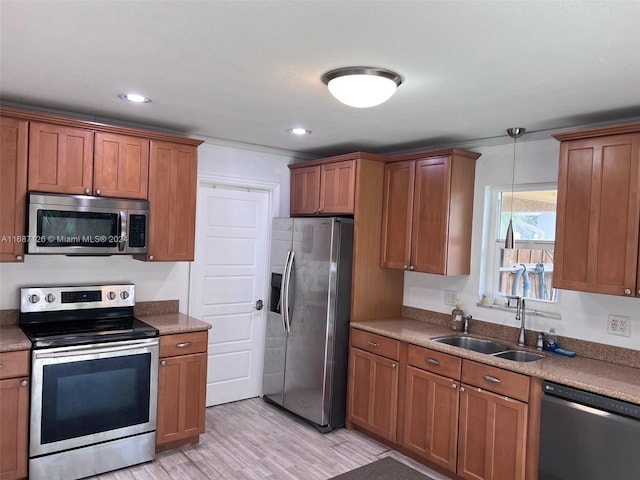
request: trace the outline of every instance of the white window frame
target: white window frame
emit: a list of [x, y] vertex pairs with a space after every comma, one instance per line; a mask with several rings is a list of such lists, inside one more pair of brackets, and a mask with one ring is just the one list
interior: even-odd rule
[[[511, 193], [512, 186], [491, 186], [488, 200], [489, 204], [489, 218], [487, 227], [487, 251], [484, 259], [487, 263], [484, 270], [484, 291], [480, 292], [481, 296], [487, 295], [495, 304], [505, 305], [507, 297], [499, 293], [499, 278], [498, 267], [500, 260], [501, 250], [504, 246], [505, 238], [499, 238], [499, 231], [500, 225], [498, 213], [502, 210], [501, 205], [501, 193]], [[530, 249], [555, 250], [555, 241], [515, 240], [515, 248]], [[536, 183], [534, 184], [518, 184], [513, 186], [513, 192], [543, 190], [557, 190], [557, 183]], [[558, 292], [555, 288], [554, 300], [544, 300], [527, 298], [527, 302], [535, 302], [546, 306], [558, 304]]]

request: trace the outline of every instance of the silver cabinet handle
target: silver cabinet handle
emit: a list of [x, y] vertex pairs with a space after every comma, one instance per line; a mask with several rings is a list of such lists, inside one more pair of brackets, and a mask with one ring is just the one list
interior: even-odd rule
[[487, 381], [493, 383], [501, 383], [500, 379], [497, 378], [489, 375], [486, 375], [482, 377]]
[[166, 366], [166, 361], [164, 360], [163, 359], [160, 363], [161, 366]]
[[0, 365], [0, 369], [5, 368], [5, 365], [1, 364]]
[[425, 358], [425, 362], [432, 365], [440, 365], [440, 362], [432, 358]]
[[101, 195], [101, 190], [99, 189], [97, 189], [95, 193], [97, 194], [95, 195]]
[[403, 267], [403, 269], [407, 270], [409, 268], [408, 265], [404, 264]]
[[15, 257], [17, 261], [21, 261], [23, 260], [23, 256], [21, 255], [16, 255], [16, 257]]
[[378, 347], [379, 345], [379, 343], [370, 341], [367, 341], [368, 345], [375, 347]]
[[625, 289], [624, 292], [625, 295], [631, 295], [632, 292], [631, 289]]
[[26, 380], [22, 380], [20, 384], [23, 388], [24, 387], [28, 385], [28, 381]]
[[185, 343], [180, 343], [176, 344], [176, 347], [179, 348], [184, 348], [192, 346], [192, 342], [183, 342]]
[[464, 392], [465, 390], [465, 388], [464, 387], [460, 387], [460, 392]]
[[390, 366], [392, 367], [390, 368], [396, 368], [397, 366], [397, 364], [396, 363], [392, 363]]
[[452, 383], [451, 386], [452, 389], [456, 389], [457, 385], [454, 383]]
[[154, 256], [152, 255], [151, 254], [148, 258], [148, 260], [152, 261], [154, 260]]
[[414, 266], [410, 266], [409, 269], [411, 271], [412, 271], [416, 268]]
[[88, 188], [85, 188], [84, 193], [86, 194], [90, 194], [91, 192], [92, 191]]

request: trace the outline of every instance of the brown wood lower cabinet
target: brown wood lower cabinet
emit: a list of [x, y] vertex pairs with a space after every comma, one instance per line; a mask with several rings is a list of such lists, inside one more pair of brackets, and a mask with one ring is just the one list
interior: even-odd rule
[[455, 471], [457, 458], [457, 437], [459, 397], [458, 382], [451, 379], [409, 366], [407, 370], [407, 378], [405, 398], [405, 418], [403, 446], [416, 454], [444, 467], [451, 472]]
[[[200, 434], [205, 432], [205, 415], [207, 358], [206, 347], [207, 331], [164, 336], [160, 340], [160, 362], [158, 380], [158, 409], [156, 443], [157, 451], [169, 449], [188, 443], [198, 443]], [[177, 350], [184, 350], [184, 355], [165, 356], [169, 353], [173, 353]]]
[[27, 478], [28, 442], [29, 380], [29, 351], [18, 351], [0, 354], [0, 424], [0, 480], [7, 480]]
[[[374, 435], [380, 440], [426, 464], [456, 478], [475, 480], [537, 480], [539, 417], [541, 391], [539, 379], [531, 379], [525, 375], [370, 333], [352, 329], [349, 371], [348, 410], [348, 423]], [[372, 352], [385, 352], [383, 356]]]
[[396, 434], [398, 399], [398, 388], [399, 370], [397, 361], [354, 348], [350, 352], [348, 414], [349, 421], [385, 439], [395, 442]]
[[471, 386], [463, 385], [461, 389], [460, 401], [459, 445], [457, 474], [464, 479], [512, 480], [524, 480], [525, 471], [528, 407], [526, 403]]

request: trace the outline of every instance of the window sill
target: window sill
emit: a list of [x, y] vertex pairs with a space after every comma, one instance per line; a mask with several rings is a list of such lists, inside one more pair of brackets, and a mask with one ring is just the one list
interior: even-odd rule
[[[527, 308], [526, 309], [526, 314], [527, 316], [531, 315], [541, 317], [554, 319], [561, 320], [562, 318], [560, 314], [551, 312], [542, 311], [534, 309]], [[512, 307], [508, 307], [496, 304], [484, 304], [477, 302], [476, 306], [489, 309], [506, 312], [514, 312], [516, 309]]]

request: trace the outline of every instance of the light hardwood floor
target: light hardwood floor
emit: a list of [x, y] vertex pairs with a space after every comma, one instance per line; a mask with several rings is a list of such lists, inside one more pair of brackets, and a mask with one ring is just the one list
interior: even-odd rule
[[197, 445], [189, 445], [172, 451], [159, 453], [155, 461], [97, 476], [93, 480], [194, 480], [209, 479], [244, 480], [324, 480], [387, 456], [391, 456], [437, 480], [445, 480], [446, 478], [354, 430], [339, 429], [323, 435], [306, 423], [259, 398], [246, 400], [207, 408], [206, 431]]

